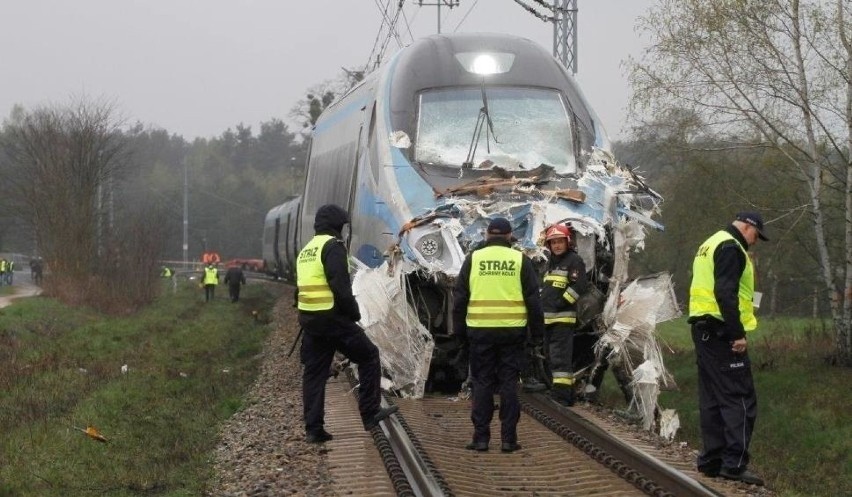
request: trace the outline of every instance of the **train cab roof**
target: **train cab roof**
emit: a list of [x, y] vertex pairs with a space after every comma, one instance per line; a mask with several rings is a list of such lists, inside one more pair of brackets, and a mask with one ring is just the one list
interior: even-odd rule
[[[391, 107], [394, 124], [404, 124], [400, 120], [411, 121], [415, 119], [415, 106], [414, 97], [423, 90], [445, 87], [478, 86], [484, 83], [490, 87], [503, 86], [550, 88], [560, 90], [565, 96], [573, 112], [585, 127], [591, 130], [600, 126], [573, 78], [561, 64], [545, 49], [533, 41], [512, 35], [480, 33], [433, 35], [419, 40], [400, 52], [393, 65]], [[500, 72], [484, 75], [473, 70], [470, 63], [477, 54], [508, 54], [507, 63]]]

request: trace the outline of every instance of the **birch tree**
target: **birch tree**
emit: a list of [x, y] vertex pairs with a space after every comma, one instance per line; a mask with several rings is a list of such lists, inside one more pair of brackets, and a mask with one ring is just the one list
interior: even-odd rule
[[[804, 206], [790, 205], [791, 210], [804, 207], [810, 213], [808, 229], [813, 235], [820, 272], [818, 277], [828, 296], [835, 333], [835, 359], [841, 364], [852, 365], [850, 326], [852, 319], [852, 131], [852, 8], [848, 0], [660, 0], [638, 26], [652, 41], [639, 60], [630, 61], [633, 109], [644, 115], [658, 115], [672, 108], [684, 108], [697, 113], [718, 136], [726, 136], [734, 145], [772, 147], [781, 153], [785, 161], [778, 165], [779, 174], [795, 174], [801, 179], [807, 200]], [[840, 229], [842, 241], [830, 235]]]

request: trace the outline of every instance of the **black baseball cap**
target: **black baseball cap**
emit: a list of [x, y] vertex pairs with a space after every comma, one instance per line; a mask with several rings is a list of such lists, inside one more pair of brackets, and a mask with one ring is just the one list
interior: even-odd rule
[[744, 211], [736, 214], [736, 220], [749, 224], [757, 228], [760, 239], [765, 241], [769, 240], [765, 234], [764, 227], [764, 222], [762, 216], [757, 212]]
[[511, 225], [507, 219], [502, 217], [498, 217], [491, 220], [488, 225], [487, 230], [488, 235], [506, 235], [512, 233], [512, 229]]

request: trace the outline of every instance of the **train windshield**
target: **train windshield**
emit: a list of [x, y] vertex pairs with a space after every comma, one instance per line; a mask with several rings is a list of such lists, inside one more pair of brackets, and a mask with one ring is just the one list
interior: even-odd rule
[[416, 135], [415, 160], [421, 163], [446, 165], [459, 167], [488, 168], [496, 166], [509, 170], [531, 170], [544, 163], [553, 167], [558, 174], [571, 174], [577, 171], [569, 113], [559, 93], [554, 90], [508, 87], [487, 87], [483, 89], [479, 87], [426, 90], [419, 95], [418, 123]]

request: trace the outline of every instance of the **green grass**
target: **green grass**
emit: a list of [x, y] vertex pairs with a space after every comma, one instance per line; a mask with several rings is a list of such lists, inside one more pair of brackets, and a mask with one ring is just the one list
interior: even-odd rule
[[[265, 285], [248, 285], [239, 304], [230, 304], [221, 293], [218, 300], [206, 305], [197, 287], [186, 284], [173, 294], [170, 287], [154, 305], [130, 318], [109, 318], [86, 309], [71, 309], [45, 297], [21, 299], [0, 313], [0, 496], [41, 496], [134, 495], [201, 496], [211, 471], [211, 451], [215, 445], [219, 423], [241, 408], [245, 392], [256, 376], [264, 339], [270, 330], [252, 319], [251, 310], [269, 309], [275, 297]], [[110, 442], [99, 443], [74, 428], [96, 427]], [[128, 374], [121, 374], [121, 366], [127, 364]]]
[[[86, 309], [70, 309], [46, 297], [20, 299], [0, 313], [0, 497], [61, 496], [194, 496], [201, 495], [211, 474], [211, 452], [216, 442], [218, 425], [242, 406], [244, 393], [256, 375], [263, 343], [269, 329], [251, 319], [251, 309], [268, 309], [275, 297], [261, 285], [249, 285], [240, 304], [229, 304], [221, 291], [217, 302], [205, 304], [197, 287], [187, 284], [172, 294], [169, 288], [153, 306], [129, 318], [108, 318]], [[828, 324], [806, 320], [762, 320], [760, 328], [750, 339], [759, 410], [752, 448], [753, 465], [782, 497], [852, 495], [852, 457], [851, 370], [830, 366], [824, 360], [833, 346]], [[677, 381], [678, 390], [661, 393], [660, 406], [678, 410], [682, 428], [677, 437], [699, 448], [695, 360], [687, 325], [683, 319], [660, 325], [659, 335], [667, 345], [666, 365]], [[624, 402], [609, 373], [601, 397], [607, 404], [621, 407]], [[110, 442], [102, 445], [73, 428], [95, 426]], [[119, 369], [126, 363], [130, 371], [124, 376]]]
[[[763, 319], [755, 333], [749, 336], [751, 358], [758, 399], [758, 416], [751, 446], [752, 465], [781, 496], [852, 496], [852, 373], [849, 369], [829, 365], [826, 359], [833, 347], [830, 323], [800, 319]], [[677, 437], [696, 449], [700, 448], [697, 403], [697, 374], [692, 342], [685, 319], [661, 324], [657, 332], [670, 349], [666, 351], [666, 367], [675, 377], [678, 387], [676, 391], [662, 392], [658, 403], [664, 408], [675, 408], [678, 412], [682, 428]], [[612, 379], [606, 379], [603, 400], [611, 405], [624, 405], [623, 400]]]

